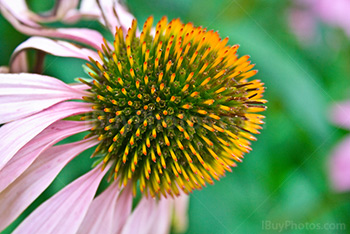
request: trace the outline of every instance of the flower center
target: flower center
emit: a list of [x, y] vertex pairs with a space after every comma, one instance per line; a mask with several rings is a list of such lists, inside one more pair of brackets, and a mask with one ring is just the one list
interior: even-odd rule
[[182, 24], [178, 19], [167, 23], [167, 18], [162, 18], [156, 26], [154, 37], [151, 33], [153, 18], [151, 17], [144, 23], [143, 32], [137, 37], [136, 20], [124, 38], [121, 28], [117, 29], [113, 50], [106, 41], [100, 54], [102, 63], [92, 60], [93, 65], [88, 64], [93, 82], [89, 83], [91, 95], [83, 98], [93, 104], [94, 111], [84, 118], [94, 121], [95, 125], [89, 135], [96, 135], [100, 141], [95, 153], [105, 163], [113, 163], [114, 170], [110, 172], [124, 184], [133, 183], [135, 192], [138, 185], [141, 191], [154, 196], [179, 195], [179, 188], [187, 193], [213, 182], [212, 178], [218, 179], [234, 166], [236, 161], [240, 162], [243, 155], [251, 149], [249, 140], [255, 140], [251, 133], [257, 134], [264, 116], [254, 113], [265, 110], [265, 100], [261, 99], [264, 91], [263, 85], [259, 80], [247, 81], [247, 79], [256, 74], [246, 55], [239, 59], [236, 53], [238, 46], [226, 46], [228, 39], [221, 40], [218, 33], [188, 24]]

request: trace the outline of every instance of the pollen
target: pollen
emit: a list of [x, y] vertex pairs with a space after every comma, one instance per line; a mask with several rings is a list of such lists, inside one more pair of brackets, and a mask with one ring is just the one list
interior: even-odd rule
[[93, 61], [87, 65], [88, 72], [93, 80], [91, 83], [84, 82], [90, 86], [89, 93], [83, 99], [92, 104], [93, 109], [83, 120], [92, 120], [95, 124], [88, 135], [94, 135], [100, 141], [93, 158], [113, 165], [109, 178], [119, 178], [120, 184], [132, 183], [135, 191], [138, 185], [140, 191], [153, 197], [170, 196], [178, 196], [180, 189], [187, 194], [225, 176], [251, 149], [250, 141], [256, 141], [254, 134], [259, 134], [264, 116], [259, 113], [266, 109], [263, 94], [265, 89], [261, 81], [253, 78], [257, 72], [249, 61], [250, 57], [237, 55], [238, 45], [227, 45], [228, 38], [221, 39], [218, 33], [201, 27], [196, 27], [191, 23], [184, 24], [178, 18], [169, 22], [165, 16], [157, 23], [154, 34], [151, 33], [153, 18], [149, 17], [143, 27], [143, 32], [137, 37], [137, 24], [135, 20], [125, 36], [121, 28], [116, 28], [115, 41], [109, 43], [105, 40], [104, 49], [98, 53], [103, 62]]

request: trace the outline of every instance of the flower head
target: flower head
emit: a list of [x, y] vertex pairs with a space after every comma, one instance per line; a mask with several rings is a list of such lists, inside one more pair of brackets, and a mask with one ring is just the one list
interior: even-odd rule
[[[260, 80], [250, 80], [256, 73], [247, 56], [239, 57], [237, 53], [238, 45], [227, 46], [228, 38], [221, 39], [217, 33], [204, 28], [182, 23], [177, 19], [170, 22], [164, 17], [152, 29], [153, 17], [148, 18], [140, 34], [134, 19], [129, 30], [122, 21], [130, 17], [117, 17], [116, 11], [105, 6], [115, 6], [116, 1], [96, 1], [101, 13], [89, 11], [89, 15], [101, 21], [115, 36], [113, 42], [106, 41], [97, 31], [86, 29], [49, 29], [39, 26], [38, 22], [59, 19], [73, 21], [86, 16], [86, 1], [82, 1], [80, 9], [76, 10], [76, 4], [66, 5], [67, 11], [57, 10], [58, 14], [46, 18], [22, 15], [9, 3], [1, 0], [0, 8], [19, 30], [35, 36], [22, 43], [14, 52], [11, 59], [10, 72], [28, 71], [24, 54], [27, 49], [32, 48], [58, 56], [84, 59], [88, 61], [85, 68], [90, 77], [79, 79], [81, 83], [68, 85], [52, 77], [31, 73], [0, 74], [0, 124], [4, 124], [0, 129], [0, 212], [0, 229], [5, 228], [32, 202], [45, 190], [65, 165], [84, 150], [96, 146], [93, 156], [95, 168], [71, 183], [40, 206], [16, 229], [15, 233], [44, 233], [48, 232], [93, 233], [98, 230], [108, 233], [140, 233], [141, 226], [143, 233], [165, 233], [169, 230], [172, 213], [176, 204], [177, 223], [187, 223], [183, 220], [187, 199], [181, 192], [188, 193], [220, 178], [243, 158], [243, 154], [251, 151], [249, 140], [257, 140], [252, 134], [258, 134], [264, 117], [257, 113], [265, 110], [263, 95], [264, 87]], [[60, 140], [85, 130], [89, 132], [83, 140], [67, 144], [55, 145]], [[107, 173], [111, 185], [101, 194], [94, 198], [99, 183]], [[132, 212], [132, 195], [139, 189], [145, 194]], [[80, 44], [59, 40], [53, 40], [48, 37], [72, 40]], [[148, 194], [158, 199], [147, 199]], [[169, 195], [178, 198], [163, 199]]]
[[236, 53], [238, 46], [226, 46], [228, 38], [222, 40], [216, 32], [206, 30], [201, 27], [194, 27], [191, 23], [183, 24], [177, 19], [167, 23], [165, 16], [157, 23], [155, 35], [150, 35], [153, 20], [150, 16], [144, 25], [140, 37], [136, 36], [136, 20], [124, 38], [121, 28], [116, 33], [112, 49], [106, 41], [99, 53], [102, 63], [92, 60], [94, 67], [87, 63], [92, 82], [81, 81], [90, 86], [88, 95], [83, 98], [92, 104], [93, 111], [82, 118], [95, 122], [89, 136], [97, 136], [100, 142], [95, 153], [106, 164], [112, 161], [114, 178], [120, 177], [125, 186], [130, 179], [135, 188], [139, 181], [141, 191], [145, 190], [153, 196], [158, 193], [179, 195], [177, 183], [185, 193], [204, 187], [206, 182], [213, 183], [212, 178], [217, 179], [227, 171], [231, 171], [230, 167], [235, 166], [235, 161], [241, 161], [244, 152], [250, 151], [248, 139], [255, 139], [250, 133], [259, 133], [262, 116], [255, 113], [265, 110], [265, 100], [261, 99], [264, 88], [259, 80], [249, 81], [245, 80], [256, 74], [249, 61], [249, 56], [237, 57]]

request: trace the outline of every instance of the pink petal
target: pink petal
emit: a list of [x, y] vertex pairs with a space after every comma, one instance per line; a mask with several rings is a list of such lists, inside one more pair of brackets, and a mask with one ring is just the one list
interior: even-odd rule
[[[13, 73], [18, 73], [27, 72], [29, 71], [27, 57], [27, 53], [25, 52], [21, 52], [23, 53], [18, 54], [15, 60], [10, 63], [11, 71]], [[7, 72], [10, 72], [10, 68], [9, 71]]]
[[[12, 222], [37, 198], [51, 183], [65, 165], [72, 159], [83, 151], [99, 143], [97, 140], [88, 139], [83, 141], [67, 144], [55, 146], [47, 150], [39, 156], [29, 168], [10, 185], [5, 190], [0, 193], [0, 200], [2, 205], [0, 207], [0, 230], [2, 230]], [[104, 173], [98, 172], [103, 175]], [[28, 233], [34, 233], [33, 231]]]
[[52, 29], [43, 27], [35, 22], [31, 19], [30, 14], [26, 6], [22, 4], [16, 5], [18, 1], [19, 2], [23, 2], [22, 0], [10, 1], [6, 1], [2, 0], [0, 3], [0, 9], [4, 17], [19, 31], [28, 35], [35, 35], [48, 37], [52, 37], [64, 39], [71, 40], [85, 44], [89, 45], [96, 49], [101, 49], [101, 45], [103, 37], [100, 33], [94, 30], [89, 29], [73, 28], [68, 28]]
[[91, 127], [90, 123], [81, 121], [65, 121], [61, 120], [51, 125], [45, 129], [17, 152], [0, 172], [0, 192], [2, 191], [10, 184], [29, 167], [32, 163], [41, 153], [54, 144], [63, 139], [67, 137], [83, 131], [87, 130]]
[[136, 234], [134, 233], [143, 234], [149, 234], [151, 230], [153, 223], [156, 218], [156, 214], [155, 210], [157, 209], [157, 202], [156, 200], [143, 197], [135, 209], [132, 213], [132, 214], [128, 219], [121, 233], [124, 234]]
[[63, 20], [65, 22], [74, 23], [81, 19], [88, 19], [93, 20], [98, 19], [101, 17], [101, 13], [99, 9], [98, 8], [96, 1], [82, 0], [80, 4], [80, 8], [74, 11], [73, 10], [69, 12], [68, 13]]
[[95, 15], [99, 17], [99, 21], [107, 27], [108, 27], [113, 34], [115, 31], [116, 27], [122, 27], [125, 34], [130, 26], [131, 28], [132, 21], [134, 18], [132, 14], [128, 12], [124, 5], [118, 3], [121, 1], [109, 0], [97, 0], [97, 3], [89, 0], [83, 0], [79, 11], [83, 14], [88, 15]]
[[1, 10], [5, 10], [5, 9], [15, 16], [18, 20], [23, 22], [25, 24], [33, 26], [36, 26], [36, 24], [29, 19], [30, 12], [29, 11], [26, 3], [25, 0], [13, 0], [9, 1], [5, 0], [1, 0], [0, 2]]
[[0, 124], [23, 118], [43, 110], [59, 102], [72, 99], [81, 99], [81, 97], [89, 93], [75, 89], [59, 80], [51, 77], [34, 74], [26, 74], [0, 74], [0, 109], [2, 110], [0, 114]]
[[132, 192], [132, 185], [129, 183], [124, 189], [119, 196], [117, 202], [114, 212], [113, 232], [111, 233], [120, 233], [126, 222], [131, 212], [132, 208], [133, 197]]
[[115, 4], [114, 9], [119, 20], [118, 25], [114, 25], [117, 26], [122, 27], [123, 31], [126, 33], [128, 29], [129, 28], [131, 27], [133, 19], [135, 18], [127, 9], [124, 5], [120, 4], [120, 1], [116, 1]]
[[70, 84], [70, 88], [71, 87], [77, 90], [84, 91], [90, 88], [88, 85], [84, 84], [76, 83], [72, 83], [74, 84]]
[[119, 233], [120, 229], [125, 223], [128, 217], [131, 212], [133, 195], [132, 194], [130, 186], [126, 187], [121, 193], [118, 183], [120, 182], [116, 181], [108, 187], [104, 192], [94, 199], [79, 229], [78, 233], [85, 234], [91, 233], [92, 234], [110, 234]]
[[12, 72], [17, 72], [18, 66], [17, 59], [21, 59], [20, 55], [24, 52], [29, 49], [34, 49], [42, 51], [56, 56], [77, 58], [87, 60], [91, 57], [96, 60], [100, 61], [98, 54], [94, 51], [85, 48], [81, 48], [71, 43], [63, 41], [59, 41], [41, 37], [32, 37], [27, 40], [18, 46], [13, 53], [11, 58], [10, 67]]
[[175, 231], [178, 233], [182, 233], [185, 232], [188, 226], [188, 210], [189, 200], [189, 196], [183, 193], [180, 196], [175, 198], [174, 201], [174, 208], [173, 219]]
[[101, 165], [74, 181], [37, 208], [36, 210], [29, 215], [13, 233], [15, 234], [22, 233], [34, 233], [38, 234], [57, 233], [71, 234], [76, 233], [86, 214], [95, 194], [101, 180], [109, 168], [107, 168], [101, 172]]
[[77, 7], [79, 3], [79, 0], [58, 0], [54, 11], [56, 13], [54, 14], [56, 18], [63, 18], [69, 10], [73, 9]]
[[77, 7], [80, 1], [76, 0], [60, 0], [56, 1], [56, 4], [54, 8], [49, 12], [42, 13], [39, 15], [29, 10], [25, 0], [12, 0], [7, 2], [5, 0], [1, 1], [0, 2], [0, 3], [6, 6], [6, 8], [10, 9], [10, 10], [16, 7], [20, 9], [12, 10], [13, 15], [14, 14], [23, 21], [30, 19], [36, 22], [51, 22], [56, 21], [62, 18], [71, 10]]
[[0, 73], [9, 73], [9, 68], [6, 66], [0, 66]]
[[55, 7], [50, 12], [46, 12], [39, 15], [37, 14], [31, 14], [31, 19], [32, 19], [37, 22], [52, 22], [57, 21], [63, 19], [66, 15], [75, 10], [79, 3], [79, 0], [57, 0], [56, 3]]
[[26, 144], [47, 127], [58, 120], [74, 115], [85, 113], [91, 111], [90, 104], [85, 103], [71, 102], [64, 102], [55, 105], [49, 108], [34, 115], [12, 122], [6, 124], [0, 128], [0, 170], [4, 167], [9, 160]]
[[350, 129], [350, 101], [343, 101], [345, 102], [336, 103], [338, 104], [334, 105], [331, 111], [331, 120], [338, 125], [344, 128], [349, 129]]
[[333, 186], [335, 190], [342, 192], [343, 191], [350, 191], [350, 137], [347, 137], [347, 138], [340, 142], [332, 154], [330, 160], [330, 178]]
[[150, 233], [155, 234], [165, 234], [170, 232], [172, 210], [174, 201], [170, 198], [168, 199], [162, 199], [158, 202], [156, 211], [154, 213], [155, 218], [154, 219], [153, 224], [152, 224]]

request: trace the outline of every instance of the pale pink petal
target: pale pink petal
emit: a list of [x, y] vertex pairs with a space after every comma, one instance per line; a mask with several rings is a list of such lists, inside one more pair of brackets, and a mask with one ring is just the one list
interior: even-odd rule
[[309, 11], [305, 10], [294, 9], [290, 9], [288, 13], [288, 22], [290, 27], [293, 32], [297, 37], [299, 40], [305, 43], [313, 43], [313, 41], [316, 35], [316, 32], [317, 22], [315, 18]]
[[91, 123], [83, 121], [65, 121], [61, 120], [51, 125], [45, 129], [17, 152], [0, 172], [0, 192], [2, 191], [10, 184], [29, 167], [32, 163], [41, 153], [54, 144], [63, 139], [74, 134], [85, 131], [91, 128]]
[[99, 6], [102, 13], [102, 17], [101, 21], [105, 23], [105, 24], [110, 30], [113, 34], [115, 31], [116, 27], [122, 27], [122, 28], [125, 34], [126, 33], [128, 28], [131, 26], [133, 18], [134, 18], [125, 8], [125, 7], [120, 4], [119, 5], [119, 1], [113, 0], [97, 0]]
[[332, 154], [330, 160], [330, 178], [333, 186], [335, 190], [340, 191], [350, 191], [350, 137], [347, 137], [347, 138], [342, 141], [341, 141]]
[[168, 198], [170, 199], [162, 199], [158, 202], [157, 207], [157, 209], [155, 210], [153, 215], [155, 216], [153, 224], [151, 226], [151, 231], [148, 233], [157, 234], [166, 234], [170, 232], [171, 222], [171, 216], [174, 202], [172, 198]]
[[70, 88], [71, 87], [77, 90], [84, 91], [90, 88], [88, 85], [80, 83], [72, 83], [74, 84], [70, 84]]
[[0, 0], [0, 3], [1, 9], [5, 9], [8, 11], [15, 17], [20, 21], [21, 21], [25, 24], [33, 26], [37, 26], [36, 25], [33, 21], [29, 19], [30, 14], [31, 14], [25, 1], [26, 0], [10, 0], [12, 1], [4, 0]]
[[99, 9], [96, 1], [84, 0], [82, 0], [80, 4], [80, 5], [79, 9], [73, 10], [72, 10], [66, 14], [65, 18], [63, 20], [64, 22], [73, 23], [74, 23], [81, 19], [100, 19], [101, 17], [101, 13]]
[[101, 194], [96, 198], [93, 201], [79, 229], [78, 234], [110, 234], [119, 233], [120, 229], [125, 223], [127, 219], [131, 212], [133, 195], [132, 194], [130, 186], [126, 187], [121, 193], [118, 185], [119, 181], [115, 181]]
[[117, 0], [96, 0], [98, 1], [83, 0], [80, 7], [79, 12], [84, 15], [89, 15], [90, 17], [94, 15], [98, 17], [100, 22], [110, 29], [111, 33], [115, 33], [116, 27], [122, 27], [125, 34], [131, 25], [134, 18], [132, 14], [128, 12], [125, 6], [124, 6]]
[[39, 50], [52, 55], [63, 57], [70, 57], [77, 58], [89, 61], [89, 57], [91, 57], [95, 60], [101, 61], [96, 51], [84, 48], [80, 48], [73, 44], [68, 42], [55, 40], [50, 39], [41, 37], [31, 37], [16, 48], [11, 57], [10, 66], [11, 72], [18, 72], [18, 61], [16, 61], [24, 56], [19, 56], [24, 53], [29, 49], [34, 49]]
[[15, 60], [10, 63], [10, 69], [12, 73], [17, 73], [28, 72], [29, 70], [28, 65], [27, 52], [25, 51], [19, 54], [18, 55]]
[[74, 115], [85, 113], [91, 111], [90, 104], [85, 103], [73, 102], [64, 102], [55, 105], [45, 110], [34, 115], [12, 122], [6, 124], [0, 128], [0, 170], [4, 167], [9, 160], [26, 144], [47, 127], [53, 123], [61, 119]]
[[[51, 183], [65, 165], [78, 154], [91, 147], [99, 143], [96, 139], [88, 139], [83, 141], [67, 144], [55, 146], [47, 150], [40, 155], [29, 168], [10, 185], [5, 190], [0, 193], [0, 201], [2, 205], [0, 207], [0, 231], [11, 223], [36, 199]], [[98, 173], [104, 174], [100, 170]], [[35, 232], [27, 232], [31, 234]]]
[[9, 68], [6, 66], [0, 66], [0, 73], [9, 73]]
[[105, 170], [101, 171], [101, 164], [88, 173], [82, 176], [67, 186], [47, 201], [39, 206], [38, 208], [27, 217], [13, 233], [13, 234], [32, 233], [41, 234], [54, 233], [71, 234], [76, 233], [85, 216], [90, 205], [93, 199], [100, 182], [108, 169], [108, 166]]
[[75, 10], [79, 3], [79, 0], [57, 0], [54, 9], [48, 12], [42, 13], [40, 15], [36, 14], [31, 15], [31, 19], [32, 19], [37, 22], [51, 22], [60, 20], [64, 18], [70, 12]]
[[[20, 19], [25, 22], [29, 19], [34, 21], [37, 22], [51, 22], [56, 21], [62, 18], [71, 10], [77, 7], [79, 3], [79, 0], [57, 0], [54, 9], [53, 9], [49, 12], [41, 13], [40, 15], [36, 14], [30, 10], [29, 10], [25, 0], [10, 0], [12, 1], [1, 0], [0, 3], [10, 10], [12, 10], [12, 13], [16, 15], [16, 17]], [[18, 9], [13, 10], [15, 9], [14, 8], [20, 8]]]
[[59, 80], [51, 77], [35, 74], [21, 73], [23, 74], [0, 74], [0, 124], [23, 118], [43, 110], [59, 102], [72, 99], [80, 99], [88, 92], [73, 88]]
[[[4, 17], [19, 31], [28, 35], [35, 35], [49, 37], [59, 38], [64, 39], [71, 40], [89, 45], [96, 49], [101, 49], [101, 43], [103, 43], [103, 36], [98, 32], [94, 30], [83, 28], [66, 28], [52, 29], [43, 27], [35, 22], [30, 18], [30, 14], [26, 6], [20, 5], [20, 7], [16, 7], [15, 1], [6, 1], [2, 0], [0, 3], [0, 9]], [[20, 2], [24, 2], [21, 0], [15, 0]]]
[[189, 196], [183, 193], [180, 196], [175, 198], [174, 201], [174, 207], [173, 220], [174, 228], [177, 233], [184, 233], [188, 226], [188, 212], [189, 200]]
[[54, 14], [59, 20], [59, 18], [63, 18], [68, 11], [77, 7], [79, 3], [79, 0], [58, 0], [56, 3], [56, 5], [54, 10]]
[[130, 182], [124, 189], [119, 196], [117, 202], [116, 206], [114, 210], [114, 217], [113, 229], [113, 233], [120, 233], [126, 222], [131, 212], [132, 208], [133, 197], [132, 192], [132, 186]]
[[120, 1], [116, 1], [115, 3], [114, 10], [114, 15], [116, 15], [118, 19], [119, 23], [114, 26], [117, 26], [122, 27], [123, 31], [126, 32], [127, 32], [128, 28], [130, 28], [133, 20], [135, 18], [127, 9], [124, 5], [120, 4]]
[[331, 120], [336, 124], [339, 126], [349, 129], [350, 129], [350, 101], [343, 101], [345, 102], [336, 103], [331, 110]]
[[157, 207], [157, 201], [153, 199], [149, 198], [143, 197], [135, 209], [132, 213], [132, 214], [128, 219], [121, 233], [124, 234], [132, 234], [136, 233], [141, 234], [150, 234], [150, 231], [152, 227], [155, 217], [155, 211]]

